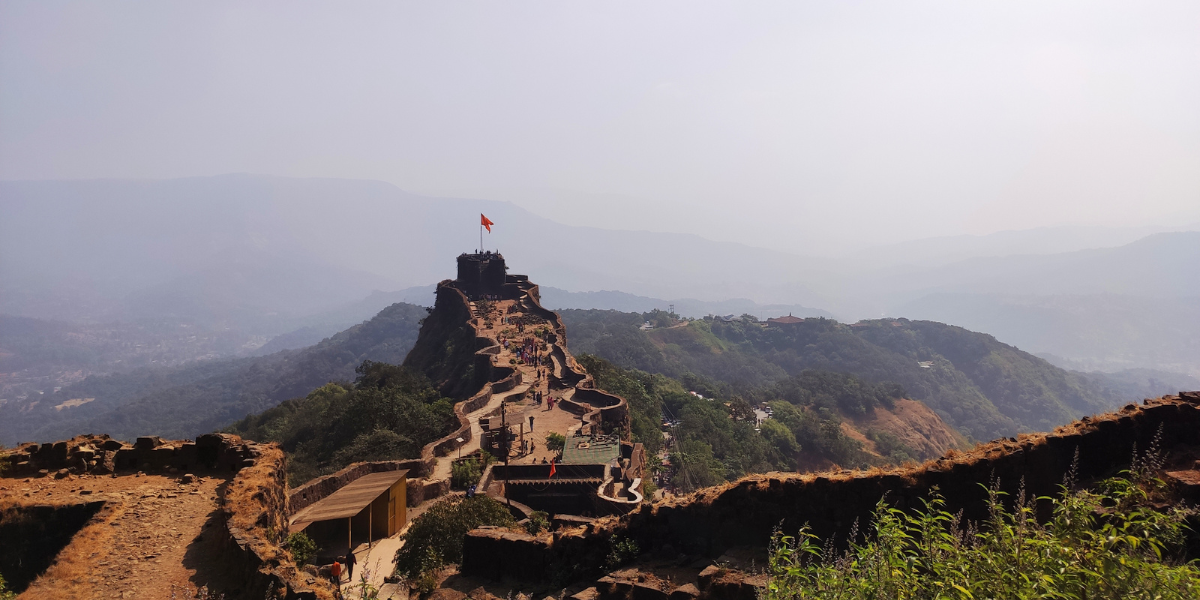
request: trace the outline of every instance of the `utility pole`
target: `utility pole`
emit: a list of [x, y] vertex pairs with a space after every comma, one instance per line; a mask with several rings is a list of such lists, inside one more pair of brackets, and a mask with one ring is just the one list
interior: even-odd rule
[[505, 472], [504, 480], [505, 484], [504, 494], [508, 506], [511, 510], [511, 500], [509, 492], [509, 456], [510, 450], [509, 446], [511, 434], [506, 425], [506, 403], [502, 401], [501, 405], [502, 417], [502, 423], [504, 458]]

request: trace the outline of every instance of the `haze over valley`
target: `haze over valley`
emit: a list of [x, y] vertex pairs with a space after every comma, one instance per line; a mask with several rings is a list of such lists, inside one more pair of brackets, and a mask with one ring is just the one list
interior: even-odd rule
[[290, 2], [247, 0], [194, 3], [6, 0], [0, 4], [0, 600], [351, 600], [757, 600], [913, 598], [1197, 598], [1200, 581], [1200, 7], [1197, 2], [727, 2]]

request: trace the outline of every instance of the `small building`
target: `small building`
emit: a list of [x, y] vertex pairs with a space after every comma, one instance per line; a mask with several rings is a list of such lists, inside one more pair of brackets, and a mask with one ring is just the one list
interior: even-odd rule
[[790, 313], [786, 316], [775, 318], [767, 318], [767, 327], [783, 327], [794, 326], [804, 322], [803, 318], [794, 317]]
[[621, 446], [619, 438], [613, 435], [607, 436], [582, 436], [577, 434], [567, 438], [562, 453], [561, 464], [607, 464], [621, 457]]
[[354, 548], [355, 541], [362, 543], [393, 536], [403, 528], [407, 521], [406, 490], [407, 470], [370, 473], [362, 476], [329, 495], [306, 507], [293, 516], [290, 525], [291, 533], [303, 531], [325, 549], [341, 555], [341, 543], [346, 543], [349, 549]]

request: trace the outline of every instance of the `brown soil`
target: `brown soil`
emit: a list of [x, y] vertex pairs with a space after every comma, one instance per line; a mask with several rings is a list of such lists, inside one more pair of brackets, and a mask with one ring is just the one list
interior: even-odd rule
[[224, 591], [228, 585], [221, 575], [230, 571], [222, 566], [218, 500], [228, 483], [228, 477], [201, 476], [189, 484], [181, 484], [179, 476], [129, 474], [120, 477], [83, 475], [64, 478], [0, 479], [0, 506], [23, 505], [56, 505], [102, 500], [107, 504], [65, 547], [48, 570], [17, 598], [22, 600], [104, 598], [158, 599], [187, 596], [202, 586]]
[[928, 406], [916, 400], [902, 399], [896, 401], [892, 410], [877, 406], [872, 415], [843, 424], [853, 427], [855, 431], [849, 435], [863, 442], [866, 450], [875, 454], [875, 443], [867, 439], [866, 433], [871, 430], [886, 432], [896, 436], [907, 446], [916, 452], [915, 459], [925, 460], [941, 456], [949, 450], [967, 447], [966, 440], [949, 426]]
[[[533, 393], [540, 391], [544, 398], [570, 396], [570, 390], [550, 389], [548, 376], [538, 377], [538, 368], [522, 363], [510, 364], [510, 360], [516, 360], [519, 341], [532, 335], [537, 326], [530, 327], [523, 333], [519, 333], [514, 325], [500, 323], [500, 316], [506, 315], [510, 305], [519, 309], [509, 317], [522, 317], [526, 314], [514, 300], [503, 300], [492, 303], [492, 312], [486, 316], [492, 323], [491, 327], [481, 324], [476, 327], [477, 335], [494, 339], [506, 337], [514, 343], [507, 349], [502, 349], [496, 357], [496, 364], [514, 367], [521, 371], [527, 392], [518, 400], [508, 404], [506, 412], [507, 422], [514, 426], [514, 433], [523, 431], [525, 439], [533, 442], [534, 448], [532, 452], [518, 456], [519, 443], [514, 445], [514, 452], [510, 459], [513, 464], [530, 464], [552, 459], [558, 454], [545, 449], [545, 437], [550, 431], [566, 435], [580, 427], [580, 420], [578, 416], [561, 409], [557, 403], [553, 410], [545, 400], [539, 407], [533, 400]], [[552, 370], [553, 363], [549, 358], [550, 344], [546, 344], [544, 349], [539, 350], [542, 360], [540, 369], [544, 372]], [[534, 416], [533, 431], [529, 429], [529, 416]]]

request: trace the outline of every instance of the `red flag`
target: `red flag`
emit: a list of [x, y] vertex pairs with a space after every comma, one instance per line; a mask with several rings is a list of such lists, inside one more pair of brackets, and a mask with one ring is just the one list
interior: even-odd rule
[[548, 478], [552, 478], [555, 475], [556, 471], [555, 467], [555, 463], [551, 462], [550, 465], [550, 469]]
[[489, 233], [491, 232], [491, 227], [494, 223], [481, 213], [481, 225], [486, 228]]

